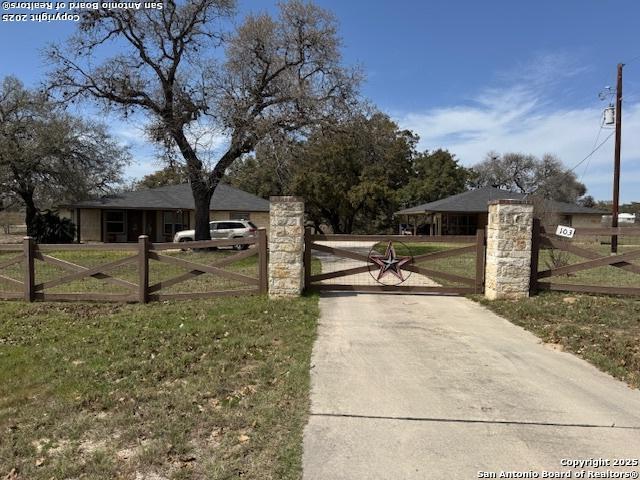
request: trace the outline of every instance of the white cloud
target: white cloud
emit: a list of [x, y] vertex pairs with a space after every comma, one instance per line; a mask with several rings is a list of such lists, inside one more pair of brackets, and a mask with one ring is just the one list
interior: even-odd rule
[[[444, 106], [425, 111], [399, 113], [394, 116], [402, 128], [408, 128], [420, 135], [420, 149], [445, 148], [456, 154], [463, 164], [469, 166], [481, 161], [489, 151], [506, 152], [525, 152], [540, 156], [546, 153], [556, 154], [570, 169], [592, 150], [604, 106], [596, 101], [588, 108], [576, 108], [563, 103], [564, 99], [553, 89], [556, 79], [545, 81], [556, 69], [552, 66], [560, 60], [553, 56], [549, 58], [537, 58], [533, 65], [522, 69], [524, 75], [506, 75], [511, 83], [500, 87], [486, 87], [473, 101], [466, 104]], [[621, 196], [623, 201], [640, 200], [640, 190], [635, 187], [640, 177], [640, 136], [635, 134], [640, 128], [640, 102], [624, 104]], [[600, 199], [610, 199], [611, 168], [613, 155], [613, 138], [575, 171], [580, 177], [588, 163], [587, 173], [583, 179], [591, 194]], [[599, 136], [601, 142], [611, 131], [604, 129]], [[532, 79], [526, 75], [530, 71], [538, 72]], [[573, 75], [580, 73], [581, 68], [573, 68]], [[568, 82], [580, 81], [574, 76]]]

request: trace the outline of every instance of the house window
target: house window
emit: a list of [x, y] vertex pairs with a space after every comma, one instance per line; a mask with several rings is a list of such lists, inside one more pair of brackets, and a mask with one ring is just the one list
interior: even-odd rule
[[478, 220], [477, 215], [455, 214], [448, 214], [443, 216], [442, 231], [444, 235], [473, 235], [476, 233]]
[[105, 211], [105, 227], [106, 233], [111, 234], [125, 234], [125, 213], [122, 209], [117, 211]]
[[176, 232], [183, 230], [189, 229], [189, 213], [180, 211], [163, 211], [163, 232], [166, 237], [172, 239]]
[[229, 218], [231, 220], [250, 220], [250, 212], [231, 212]]

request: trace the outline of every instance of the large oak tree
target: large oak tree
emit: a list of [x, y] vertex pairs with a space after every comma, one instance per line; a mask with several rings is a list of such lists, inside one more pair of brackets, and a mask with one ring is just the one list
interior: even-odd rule
[[523, 193], [534, 194], [540, 197], [560, 201], [574, 203], [587, 192], [585, 185], [579, 182], [574, 172], [566, 169], [558, 158], [550, 154], [546, 154], [541, 158], [526, 154], [518, 153], [506, 153], [501, 156], [491, 151], [484, 160], [473, 167], [474, 176], [472, 184], [479, 187], [490, 186]]
[[454, 155], [442, 150], [421, 153], [416, 151], [418, 138], [413, 132], [402, 129], [387, 116], [379, 112], [355, 115], [347, 121], [329, 127], [317, 128], [307, 139], [287, 142], [275, 140], [261, 145], [254, 155], [238, 163], [229, 171], [229, 181], [238, 187], [264, 197], [281, 194], [304, 196], [309, 220], [318, 228], [322, 225], [329, 225], [334, 233], [377, 233], [389, 231], [394, 222], [393, 212], [401, 208], [438, 199], [464, 191], [469, 174], [468, 170], [459, 165]]
[[[76, 35], [64, 45], [50, 48], [51, 58], [56, 67], [51, 76], [51, 85], [71, 101], [80, 98], [93, 100], [126, 116], [141, 114], [147, 119], [147, 129], [152, 139], [171, 151], [176, 149], [186, 165], [196, 208], [196, 240], [209, 239], [209, 204], [214, 191], [228, 168], [238, 159], [255, 149], [264, 138], [275, 132], [288, 134], [299, 131], [342, 112], [353, 101], [359, 81], [359, 72], [342, 67], [336, 20], [330, 13], [310, 3], [294, 0], [279, 4], [279, 15], [275, 18], [267, 14], [249, 15], [238, 28], [230, 32], [224, 31], [234, 13], [235, 2], [231, 0], [167, 0], [161, 10], [117, 10], [99, 9], [83, 15]], [[225, 149], [218, 155], [207, 140], [216, 135], [226, 137]], [[106, 57], [103, 46], [113, 44], [120, 52]]]

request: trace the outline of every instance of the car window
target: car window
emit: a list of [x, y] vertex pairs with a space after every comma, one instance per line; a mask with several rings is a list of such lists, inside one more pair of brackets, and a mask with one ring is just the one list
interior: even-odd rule
[[251, 228], [256, 229], [258, 228], [253, 222], [249, 221], [247, 222]]
[[210, 222], [210, 230], [214, 230], [219, 228], [218, 223], [216, 222]]

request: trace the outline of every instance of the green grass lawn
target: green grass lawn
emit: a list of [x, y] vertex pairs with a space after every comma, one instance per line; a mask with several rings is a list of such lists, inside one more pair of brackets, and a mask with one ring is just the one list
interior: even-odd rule
[[488, 301], [479, 296], [472, 297], [497, 313], [541, 337], [543, 341], [559, 345], [563, 348], [582, 357], [605, 371], [635, 387], [640, 387], [640, 298], [591, 295], [580, 295], [557, 292], [544, 292], [530, 298], [516, 301], [506, 300]]
[[0, 478], [31, 479], [73, 478], [94, 479], [292, 479], [301, 477], [302, 432], [308, 410], [309, 365], [318, 314], [317, 297], [272, 301], [262, 296], [190, 301], [158, 302], [146, 305], [130, 304], [0, 302]]

